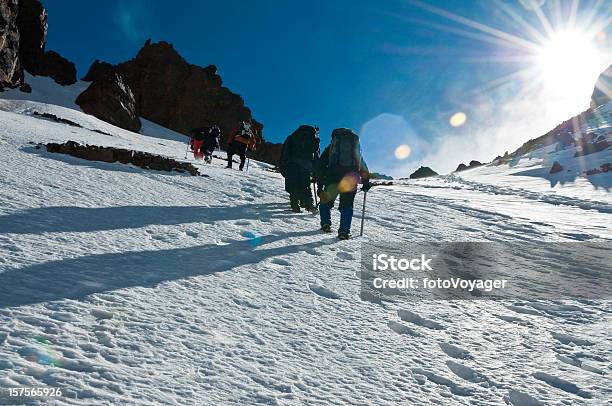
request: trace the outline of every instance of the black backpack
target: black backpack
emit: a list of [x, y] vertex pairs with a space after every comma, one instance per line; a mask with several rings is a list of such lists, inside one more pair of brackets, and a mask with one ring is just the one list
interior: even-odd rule
[[329, 152], [329, 167], [341, 167], [357, 171], [361, 169], [361, 157], [359, 140], [359, 136], [349, 129], [342, 128], [340, 129], [335, 129], [332, 133], [332, 139]]
[[313, 155], [319, 156], [319, 144], [320, 144], [318, 128], [315, 126], [305, 125], [301, 125], [292, 135], [292, 137], [299, 153], [304, 154], [307, 159], [312, 159]]
[[209, 132], [210, 131], [210, 127], [201, 127], [192, 130], [193, 138], [196, 140], [204, 140]]
[[220, 138], [220, 130], [218, 126], [215, 126], [211, 127], [208, 133], [209, 137], [216, 139]]

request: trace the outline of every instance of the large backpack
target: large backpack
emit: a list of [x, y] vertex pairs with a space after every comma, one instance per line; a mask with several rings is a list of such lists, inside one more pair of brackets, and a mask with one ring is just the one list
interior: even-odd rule
[[210, 130], [210, 127], [202, 127], [194, 129], [192, 131], [193, 138], [200, 141], [205, 139]]
[[335, 129], [332, 133], [332, 139], [329, 154], [329, 168], [340, 167], [357, 171], [360, 170], [361, 160], [359, 140], [359, 136], [349, 129], [343, 128], [341, 129]]
[[208, 134], [209, 134], [209, 137], [216, 139], [220, 138], [220, 130], [218, 126], [213, 126], [210, 130]]
[[302, 156], [307, 159], [310, 160], [319, 155], [319, 146], [318, 127], [307, 125], [301, 125], [292, 135], [298, 155]]
[[240, 125], [239, 132], [238, 130], [238, 135], [246, 139], [250, 139], [253, 135], [250, 123], [242, 121]]

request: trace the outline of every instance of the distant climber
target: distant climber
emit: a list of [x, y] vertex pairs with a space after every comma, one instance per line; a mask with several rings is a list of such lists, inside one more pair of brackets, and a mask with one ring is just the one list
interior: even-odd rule
[[204, 128], [199, 128], [191, 130], [192, 136], [190, 140], [190, 145], [194, 155], [194, 159], [198, 160], [202, 160], [203, 158], [202, 146], [203, 146], [205, 134], [204, 133]]
[[215, 126], [211, 127], [205, 137], [203, 146], [202, 147], [204, 155], [204, 161], [207, 163], [212, 163], [212, 159], [213, 153], [216, 149], [220, 148], [220, 140], [221, 132], [219, 126], [213, 125]]
[[331, 232], [331, 211], [338, 196], [340, 197], [339, 207], [340, 215], [340, 224], [337, 237], [342, 240], [349, 239], [353, 213], [353, 205], [359, 183], [363, 182], [363, 190], [368, 190], [371, 186], [369, 179], [369, 170], [361, 154], [359, 138], [351, 129], [342, 128], [333, 130], [331, 143], [322, 153], [317, 165], [316, 174], [318, 186], [317, 191], [321, 200], [320, 209], [321, 230], [325, 232]]
[[246, 121], [242, 121], [238, 129], [234, 131], [228, 142], [229, 145], [227, 153], [227, 159], [228, 161], [227, 168], [232, 168], [232, 159], [235, 154], [239, 155], [240, 159], [240, 164], [239, 168], [242, 172], [244, 168], [246, 160], [246, 154], [247, 150], [255, 150], [256, 142], [255, 134], [253, 133], [251, 123]]
[[215, 125], [211, 127], [202, 127], [194, 129], [192, 131], [191, 147], [193, 151], [195, 159], [203, 160], [208, 163], [212, 163], [212, 154], [216, 148], [219, 148], [220, 128]]
[[290, 194], [290, 203], [292, 211], [299, 213], [302, 208], [312, 212], [316, 212], [316, 208], [313, 201], [313, 195], [310, 188], [311, 180], [314, 174], [314, 166], [319, 157], [320, 149], [320, 141], [318, 135], [318, 128], [310, 125], [302, 125], [289, 136], [288, 136], [283, 146], [280, 161], [279, 168], [282, 175], [285, 179], [285, 190]]

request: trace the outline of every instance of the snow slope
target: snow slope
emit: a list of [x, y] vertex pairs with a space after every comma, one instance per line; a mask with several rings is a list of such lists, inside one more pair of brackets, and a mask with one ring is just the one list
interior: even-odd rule
[[[64, 395], [57, 404], [371, 404], [526, 405], [549, 404], [604, 404], [612, 398], [610, 335], [612, 304], [608, 301], [419, 302], [374, 304], [359, 300], [360, 243], [372, 238], [393, 241], [567, 241], [612, 239], [611, 207], [607, 173], [594, 183], [584, 179], [547, 186], [548, 179], [513, 175], [530, 168], [485, 167], [461, 174], [373, 189], [369, 195], [365, 238], [341, 242], [319, 232], [316, 217], [288, 212], [282, 178], [254, 162], [246, 173], [224, 169], [222, 160], [200, 168], [210, 178], [149, 171], [125, 165], [100, 163], [44, 152], [33, 144], [67, 140], [137, 149], [183, 160], [186, 144], [171, 139], [172, 132], [156, 127], [150, 136], [128, 132], [81, 113], [73, 106], [21, 101], [13, 94], [13, 100], [0, 100], [0, 348], [0, 388], [31, 386], [61, 387]], [[32, 116], [33, 111], [48, 112], [78, 123], [84, 128], [73, 127]], [[12, 402], [4, 393], [0, 404]], [[30, 400], [34, 404], [46, 404], [46, 400]]]

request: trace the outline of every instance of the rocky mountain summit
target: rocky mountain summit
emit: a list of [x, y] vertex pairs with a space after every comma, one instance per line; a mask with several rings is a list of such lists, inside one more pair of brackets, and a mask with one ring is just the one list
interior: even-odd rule
[[0, 0], [0, 42], [0, 89], [20, 87], [22, 91], [30, 92], [30, 87], [24, 82], [24, 70], [33, 75], [52, 77], [58, 84], [65, 85], [76, 83], [76, 68], [74, 64], [54, 51], [46, 50], [47, 26], [47, 12], [39, 0]]
[[133, 59], [116, 65], [96, 60], [82, 79], [93, 83], [78, 97], [77, 102], [83, 110], [97, 117], [131, 131], [138, 131], [140, 127], [140, 116], [165, 127], [184, 134], [189, 134], [193, 128], [216, 125], [220, 126], [224, 143], [242, 121], [250, 120], [259, 143], [258, 150], [253, 154], [253, 158], [274, 164], [279, 161], [281, 148], [280, 144], [265, 143], [262, 132], [263, 125], [254, 119], [250, 110], [245, 104], [242, 98], [225, 87], [215, 65], [202, 67], [188, 63], [174, 48], [171, 44], [164, 41], [154, 43], [148, 40]]

